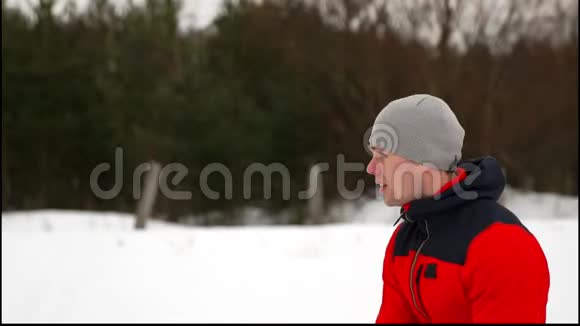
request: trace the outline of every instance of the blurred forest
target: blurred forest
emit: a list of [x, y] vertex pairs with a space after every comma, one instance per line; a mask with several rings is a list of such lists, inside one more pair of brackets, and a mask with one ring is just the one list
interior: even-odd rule
[[[91, 1], [87, 11], [77, 11], [73, 2], [68, 3], [62, 15], [53, 14], [54, 1], [41, 0], [31, 17], [2, 3], [2, 210], [49, 208], [134, 211], [135, 201], [132, 196], [133, 170], [142, 163], [153, 159], [164, 164], [179, 162], [189, 169], [186, 179], [171, 189], [192, 191], [192, 200], [172, 200], [159, 196], [154, 210], [172, 222], [187, 214], [215, 211], [232, 212], [247, 204], [275, 211], [306, 204], [294, 194], [306, 188], [310, 165], [327, 161], [332, 169], [324, 174], [324, 195], [327, 200], [338, 198], [335, 170], [338, 153], [344, 155], [346, 162], [366, 164], [370, 158], [363, 145], [364, 135], [378, 113], [390, 100], [416, 93], [428, 93], [445, 98], [466, 130], [464, 158], [493, 155], [504, 165], [510, 186], [537, 191], [578, 195], [578, 5], [576, 1], [532, 0], [494, 1], [267, 0], [226, 2], [222, 12], [208, 28], [181, 30], [178, 26], [179, 1], [150, 1], [118, 10], [107, 0]], [[261, 182], [253, 182], [253, 199], [243, 198], [242, 181], [244, 169], [253, 162], [285, 164], [291, 174], [292, 199], [283, 201], [277, 175], [273, 176], [272, 199], [263, 200]], [[111, 200], [98, 199], [91, 190], [88, 176], [98, 163], [114, 162], [115, 147], [124, 148], [122, 194]], [[218, 174], [210, 175], [209, 184], [223, 199], [207, 199], [199, 190], [199, 177], [204, 165], [220, 161], [233, 172], [233, 199], [224, 199], [224, 179]], [[357, 180], [365, 180], [368, 195], [374, 195], [374, 181], [364, 171], [347, 173], [346, 187], [354, 190]], [[113, 187], [114, 172], [100, 177], [102, 189]], [[298, 216], [294, 223], [305, 222]]]

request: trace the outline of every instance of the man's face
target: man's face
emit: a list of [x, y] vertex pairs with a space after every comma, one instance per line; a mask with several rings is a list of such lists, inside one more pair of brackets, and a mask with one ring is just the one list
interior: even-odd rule
[[387, 206], [401, 206], [406, 203], [421, 197], [422, 193], [423, 180], [422, 180], [425, 170], [421, 165], [405, 159], [399, 156], [372, 149], [373, 156], [367, 167], [367, 172], [375, 177], [375, 183], [380, 185], [380, 193], [382, 193], [384, 201]]

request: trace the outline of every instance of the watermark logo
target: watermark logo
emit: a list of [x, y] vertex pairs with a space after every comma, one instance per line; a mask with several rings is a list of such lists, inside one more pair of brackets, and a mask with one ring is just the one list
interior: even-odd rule
[[[268, 200], [272, 198], [273, 176], [280, 175], [282, 179], [281, 188], [283, 200], [291, 200], [291, 177], [289, 169], [281, 163], [272, 163], [267, 165], [256, 162], [251, 164], [244, 170], [242, 182], [243, 194], [243, 199], [249, 199], [253, 197], [252, 189], [257, 189], [253, 185], [254, 175], [261, 176], [262, 184], [262, 198]], [[118, 146], [115, 150], [114, 167], [106, 162], [98, 164], [92, 171], [90, 175], [90, 186], [92, 191], [98, 198], [108, 200], [112, 199], [119, 195], [123, 189], [124, 169], [124, 164], [123, 160], [124, 150]], [[173, 186], [177, 186], [189, 175], [189, 169], [182, 163], [171, 163], [160, 168], [156, 186], [166, 198], [174, 200], [188, 200], [192, 198], [192, 191], [180, 191], [172, 190], [169, 186], [169, 181]], [[220, 174], [223, 178], [225, 186], [223, 197], [228, 200], [233, 198], [233, 176], [231, 170], [225, 165], [218, 162], [207, 164], [201, 171], [199, 177], [199, 189], [206, 198], [214, 200], [222, 199], [222, 194], [210, 187], [208, 180], [210, 175], [215, 173]], [[339, 194], [346, 199], [354, 199], [359, 198], [363, 195], [365, 185], [363, 180], [357, 180], [355, 190], [348, 190], [345, 184], [346, 174], [350, 172], [363, 172], [366, 164], [346, 162], [344, 154], [337, 154], [337, 182]], [[312, 199], [320, 190], [321, 174], [330, 169], [330, 164], [325, 162], [313, 165], [308, 172], [308, 187], [297, 195], [299, 199]], [[133, 197], [136, 201], [142, 197], [143, 179], [145, 174], [155, 170], [153, 163], [149, 162], [137, 165], [132, 174], [132, 189]], [[99, 178], [105, 173], [114, 173], [114, 185], [109, 189], [103, 189], [99, 184]]]
[[371, 127], [367, 129], [363, 138], [363, 143], [364, 147], [368, 154], [372, 155], [371, 147], [377, 148], [384, 152], [389, 153], [396, 153], [399, 145], [399, 138], [395, 128], [388, 124], [376, 124]]
[[[365, 171], [366, 164], [379, 164], [378, 170], [367, 173], [375, 174], [375, 182], [383, 184], [388, 184], [382, 180], [385, 173], [389, 176], [389, 194], [400, 200], [409, 196], [410, 190], [405, 190], [403, 186], [413, 190], [412, 199], [418, 199], [424, 196], [425, 178], [431, 178], [433, 187], [443, 186], [438, 184], [440, 172], [434, 164], [405, 161], [389, 165], [388, 172], [383, 163], [390, 157], [374, 157], [371, 147], [387, 154], [396, 153], [399, 146], [399, 138], [395, 128], [387, 124], [376, 124], [364, 132], [363, 140], [365, 149], [371, 156], [370, 161], [365, 163], [357, 162], [346, 162], [345, 154], [336, 154], [336, 184], [338, 193], [343, 199], [350, 200], [358, 199], [364, 194], [365, 182], [360, 178], [356, 180], [354, 189], [347, 189], [346, 182], [347, 173], [359, 173]], [[173, 162], [160, 167], [158, 163], [147, 162], [137, 166], [132, 172], [132, 195], [136, 201], [142, 197], [143, 179], [147, 173], [155, 173], [156, 188], [167, 198], [173, 200], [190, 200], [193, 192], [185, 190], [172, 190], [169, 183], [175, 188], [189, 175], [189, 170], [184, 164]], [[256, 195], [252, 193], [252, 189], [261, 189], [262, 198], [268, 200], [272, 199], [273, 175], [281, 176], [281, 183], [276, 184], [276, 189], [281, 189], [282, 200], [291, 200], [291, 171], [282, 163], [263, 164], [255, 161], [245, 169], [241, 182], [244, 199], [249, 199]], [[123, 148], [115, 148], [114, 168], [110, 163], [104, 162], [97, 165], [90, 174], [90, 186], [93, 193], [100, 199], [110, 200], [119, 195], [123, 188]], [[216, 200], [233, 198], [234, 180], [231, 170], [225, 164], [214, 162], [205, 166], [201, 171], [199, 177], [199, 190], [205, 198]], [[310, 167], [308, 173], [307, 188], [297, 193], [298, 199], [305, 200], [314, 198], [321, 190], [322, 173], [329, 171], [330, 163], [320, 162]], [[469, 187], [482, 173], [477, 165], [468, 163], [461, 166], [469, 173], [465, 180], [454, 183], [452, 189], [461, 199], [468, 200], [476, 199], [478, 195], [476, 191], [463, 189], [463, 185]], [[210, 188], [208, 180], [210, 175], [218, 173], [223, 177], [224, 184], [223, 193]], [[114, 185], [109, 189], [103, 189], [99, 184], [99, 178], [105, 173], [114, 173]], [[254, 175], [261, 176], [261, 187], [253, 187]], [[376, 185], [376, 197], [382, 197], [379, 185]], [[411, 185], [402, 181], [408, 176], [412, 178]], [[442, 198], [437, 192], [434, 196], [436, 200]], [[380, 176], [375, 172], [381, 170]], [[422, 168], [417, 168], [418, 163]]]

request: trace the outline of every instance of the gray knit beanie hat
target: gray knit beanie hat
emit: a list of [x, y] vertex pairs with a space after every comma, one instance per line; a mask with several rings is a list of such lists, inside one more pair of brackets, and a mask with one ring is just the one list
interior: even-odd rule
[[457, 163], [461, 158], [463, 142], [465, 133], [457, 118], [446, 102], [439, 98], [424, 94], [417, 94], [392, 101], [379, 113], [374, 122], [369, 140], [370, 146], [389, 153], [393, 153], [409, 160], [422, 164], [430, 165], [445, 171], [454, 171]]

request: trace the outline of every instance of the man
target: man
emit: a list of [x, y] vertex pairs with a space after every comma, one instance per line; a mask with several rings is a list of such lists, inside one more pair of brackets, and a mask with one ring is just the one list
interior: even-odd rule
[[451, 109], [443, 100], [433, 96], [417, 94], [393, 101], [384, 108], [376, 118], [369, 141], [373, 156], [366, 171], [373, 175], [387, 206], [401, 206], [401, 215], [395, 224], [399, 222], [388, 243], [384, 260], [382, 302], [375, 322], [383, 323], [545, 323], [550, 277], [546, 258], [538, 241], [514, 214], [497, 202], [505, 186], [505, 179], [497, 161], [492, 157], [461, 161], [464, 131]]

